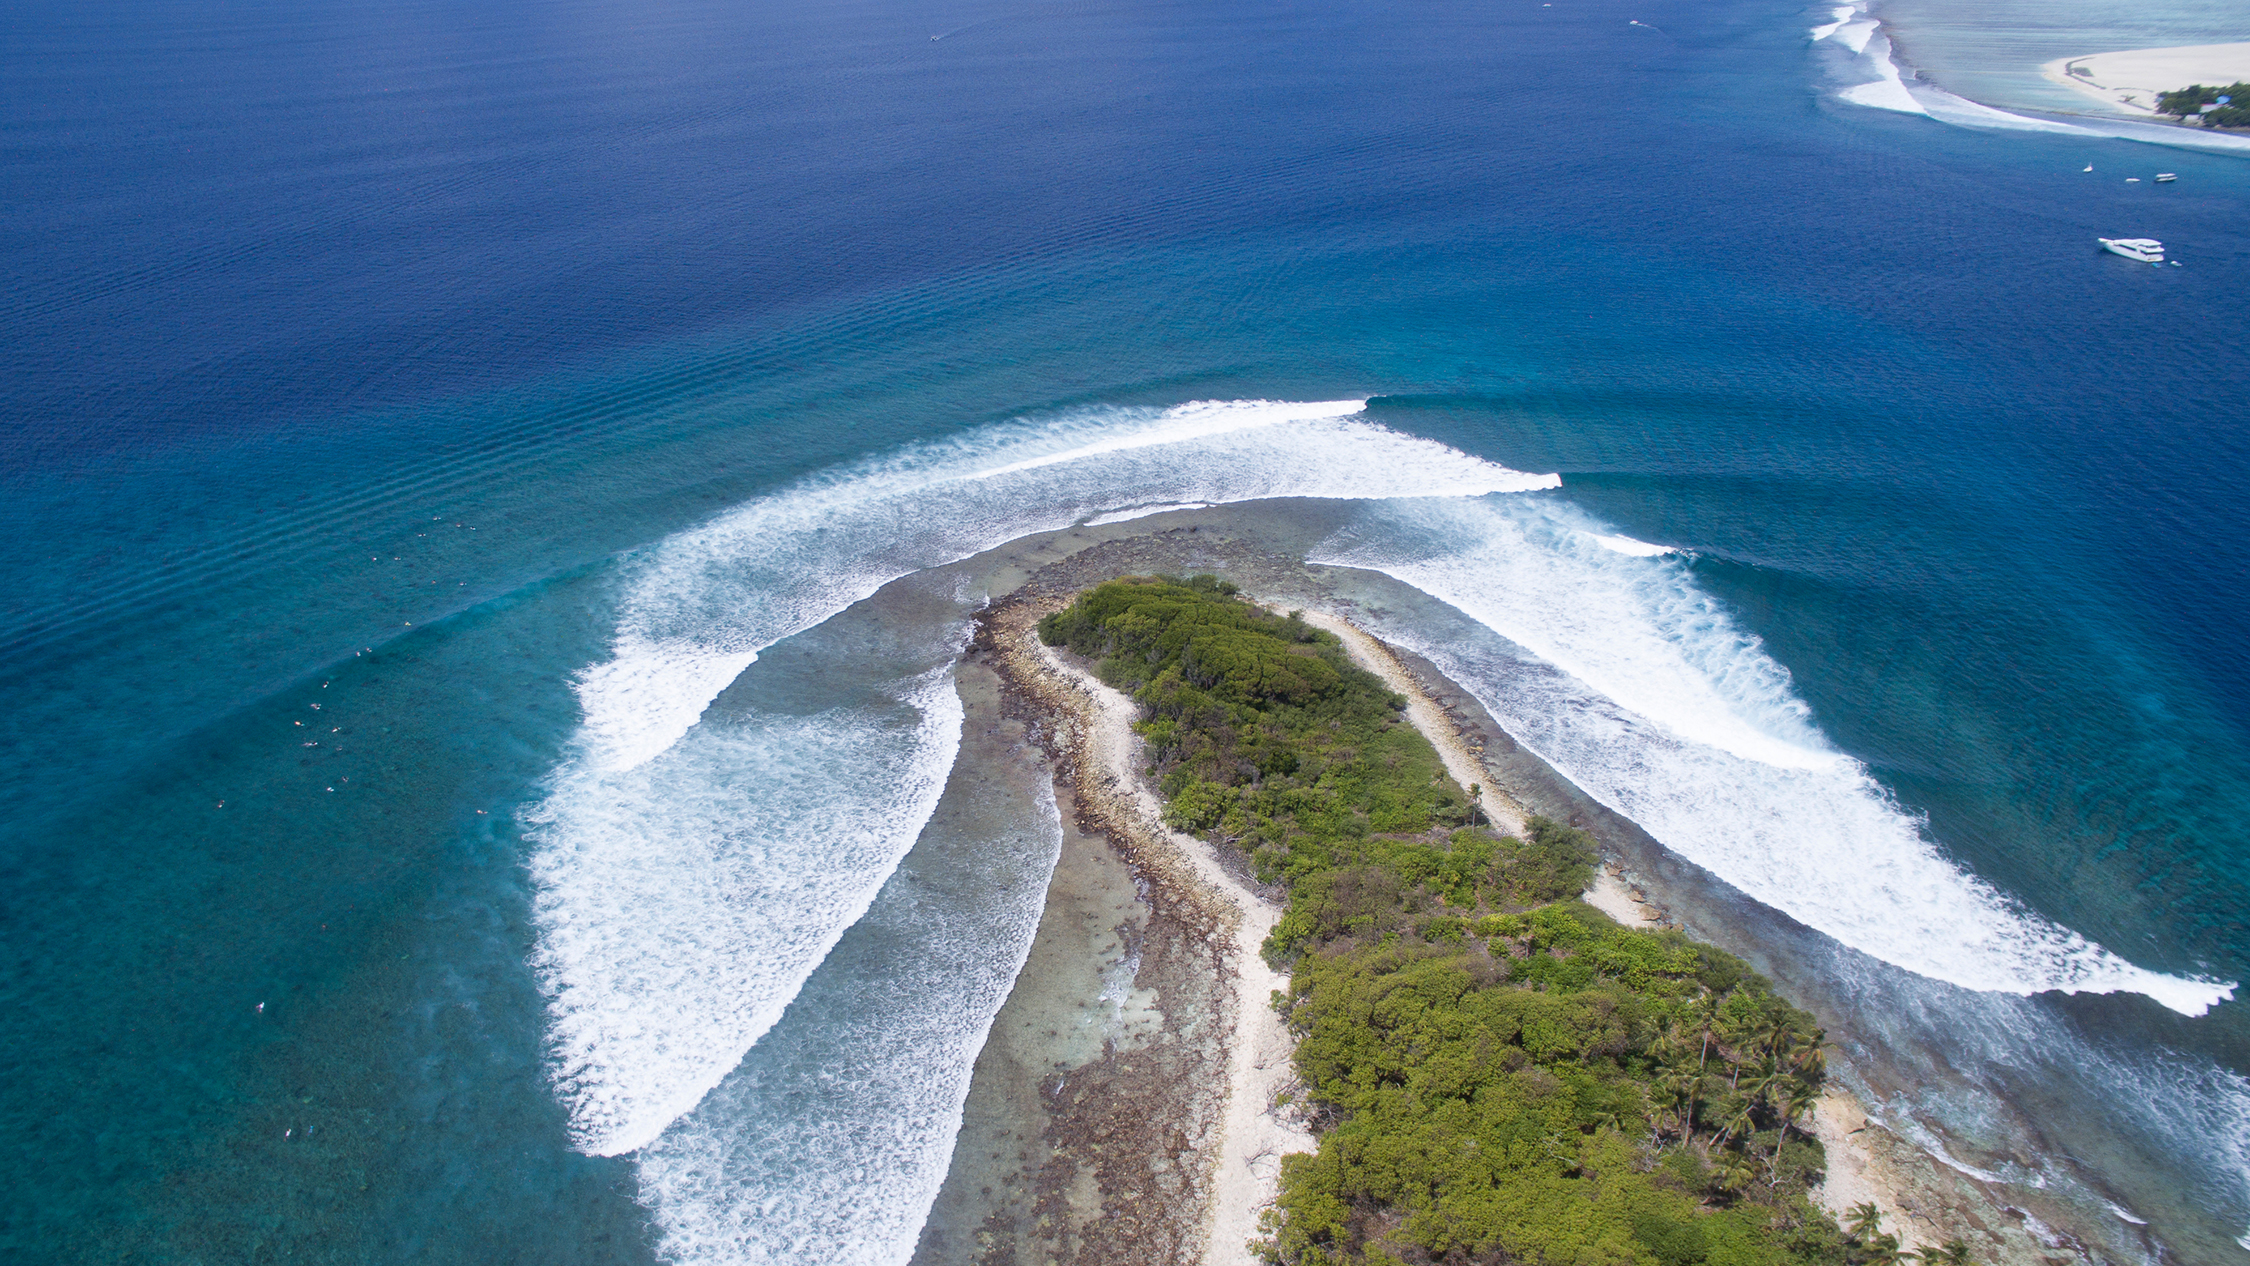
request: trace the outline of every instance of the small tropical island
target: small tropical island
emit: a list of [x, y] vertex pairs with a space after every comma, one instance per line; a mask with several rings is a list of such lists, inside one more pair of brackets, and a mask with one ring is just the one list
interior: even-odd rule
[[[1036, 621], [1037, 637], [1135, 704], [1140, 770], [1161, 797], [1164, 825], [1200, 838], [1286, 903], [1257, 950], [1288, 983], [1272, 999], [1294, 1045], [1295, 1087], [1315, 1148], [1282, 1157], [1254, 1247], [1263, 1260], [1295, 1266], [1448, 1262], [1856, 1264], [1900, 1261], [1903, 1248], [1872, 1204], [1854, 1207], [1843, 1225], [1807, 1197], [1828, 1164], [1806, 1121], [1826, 1077], [1822, 1030], [1738, 958], [1669, 930], [1630, 929], [1580, 899], [1596, 876], [1594, 840], [1544, 816], [1498, 823], [1479, 785], [1462, 786], [1408, 712], [1408, 699], [1353, 659], [1343, 640], [1300, 613], [1263, 610], [1217, 576], [1134, 575], [1099, 583]], [[1928, 1260], [1966, 1263], [1971, 1251], [1959, 1240], [1923, 1252]]]
[[[2250, 114], [2244, 113], [2246, 78], [2250, 78], [2250, 42], [2113, 51], [2053, 60], [2040, 67], [2043, 77], [2124, 113], [2202, 127], [2231, 128], [2250, 126]], [[2229, 87], [2208, 87], [2223, 82]]]

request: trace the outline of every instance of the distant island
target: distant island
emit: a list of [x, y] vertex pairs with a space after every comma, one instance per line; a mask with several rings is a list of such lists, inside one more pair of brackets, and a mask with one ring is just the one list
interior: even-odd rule
[[2182, 121], [2217, 128], [2250, 128], [2250, 82], [2238, 82], [2222, 87], [2198, 85], [2159, 94], [2156, 113], [2177, 117]]
[[1651, 1266], [2044, 1266], [2062, 1234], [1934, 1158], [1870, 1110], [1858, 1063], [1834, 1076], [1826, 1025], [1741, 958], [1680, 930], [1701, 909], [1658, 905], [1627, 869], [1636, 856], [1617, 823], [1507, 733], [1433, 663], [1356, 623], [1370, 594], [1232, 518], [1087, 539], [1081, 530], [1026, 540], [1007, 558], [1034, 566], [978, 615], [967, 665], [977, 728], [1040, 754], [1066, 831], [1040, 934], [980, 1059], [954, 1156], [916, 1262], [1100, 1261], [1106, 1266], [1396, 1266], [1437, 1262], [1594, 1261]]
[[[2043, 64], [2040, 72], [2049, 81], [2066, 86], [2115, 110], [2156, 121], [2178, 120], [2182, 125], [2227, 128], [2250, 126], [2250, 118], [2243, 111], [2245, 80], [2250, 80], [2250, 42], [2114, 51], [2060, 59]], [[2200, 110], [2223, 96], [2234, 100], [2207, 114]], [[2227, 82], [2231, 87], [2204, 87]]]

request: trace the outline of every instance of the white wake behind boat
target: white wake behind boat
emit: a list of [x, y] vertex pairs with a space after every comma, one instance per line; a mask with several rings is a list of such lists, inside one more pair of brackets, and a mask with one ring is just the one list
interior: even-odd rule
[[2098, 242], [2108, 251], [2132, 260], [2157, 264], [2164, 262], [2162, 242], [2154, 239], [2115, 239], [2097, 238]]

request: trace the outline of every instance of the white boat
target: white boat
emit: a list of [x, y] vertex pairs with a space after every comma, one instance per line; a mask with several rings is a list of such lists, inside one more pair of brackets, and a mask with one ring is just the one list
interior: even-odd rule
[[2166, 183], [2176, 181], [2177, 177], [2176, 173], [2158, 173], [2154, 178], [2157, 183]]
[[2098, 238], [2099, 243], [2108, 251], [2132, 260], [2157, 264], [2164, 262], [2162, 242], [2154, 239], [2108, 239]]

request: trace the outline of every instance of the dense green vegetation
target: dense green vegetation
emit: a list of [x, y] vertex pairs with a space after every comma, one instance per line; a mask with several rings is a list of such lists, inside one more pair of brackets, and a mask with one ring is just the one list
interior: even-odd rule
[[1434, 825], [1467, 822], [1466, 795], [1445, 776], [1436, 752], [1401, 717], [1406, 702], [1349, 662], [1335, 638], [1299, 620], [1276, 617], [1231, 596], [1232, 587], [1204, 576], [1191, 581], [1122, 580], [1101, 585], [1040, 624], [1041, 638], [1097, 660], [1101, 678], [1136, 698], [1148, 715], [1139, 728], [1147, 741], [1173, 825], [1228, 841], [1251, 853], [1265, 876], [1293, 879], [1359, 856], [1375, 833], [1422, 833]]
[[1100, 585], [1039, 625], [1041, 638], [1096, 660], [1099, 674], [1146, 709], [1140, 724], [1172, 822], [1246, 851], [1264, 878], [1289, 885], [1290, 902], [1265, 951], [1294, 972], [1285, 1007], [1321, 1140], [1317, 1154], [1287, 1158], [1266, 1256], [1280, 1263], [1534, 1263], [1540, 1266], [1767, 1266], [1896, 1262], [1899, 1248], [1866, 1208], [1848, 1232], [1804, 1198], [1824, 1162], [1820, 1146], [1801, 1126], [1824, 1078], [1821, 1030], [1738, 959], [1670, 932], [1628, 931], [1575, 899], [1591, 878], [1596, 853], [1584, 833], [1538, 818], [1523, 841], [1475, 827], [1476, 807], [1378, 678], [1351, 665], [1334, 636], [1236, 599], [1232, 586], [1207, 577], [1132, 577]]
[[[2196, 85], [2159, 95], [2157, 112], [2183, 118], [2200, 116], [2207, 126], [2237, 128], [2250, 127], [2250, 83], [2236, 83], [2230, 86], [2212, 86]], [[2216, 104], [2222, 96], [2230, 101], [2205, 114], [2200, 113], [2203, 106]]]

